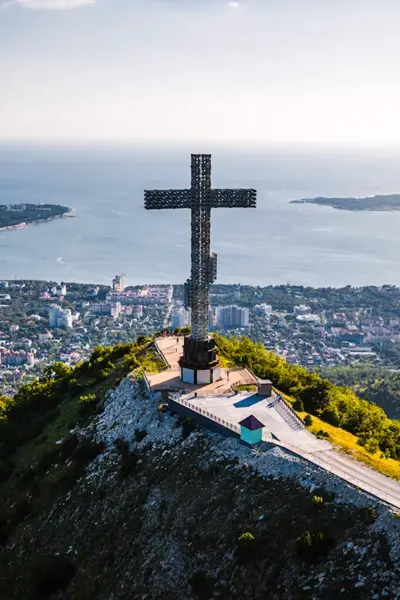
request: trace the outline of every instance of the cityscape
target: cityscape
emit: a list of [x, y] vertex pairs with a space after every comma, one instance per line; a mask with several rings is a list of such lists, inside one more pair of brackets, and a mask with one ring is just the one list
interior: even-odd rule
[[[117, 274], [109, 286], [59, 282], [25, 281], [0, 281], [0, 394], [13, 395], [20, 385], [38, 377], [47, 365], [58, 361], [73, 365], [89, 357], [93, 348], [99, 345], [114, 345], [165, 330], [176, 330], [190, 326], [191, 312], [184, 308], [184, 285], [163, 285], [125, 286], [123, 274]], [[214, 285], [210, 287], [209, 330], [229, 336], [248, 336], [291, 363], [314, 369], [332, 366], [373, 365], [394, 371], [400, 368], [400, 288], [391, 285], [360, 288], [309, 288], [289, 285], [260, 287], [236, 285]]]

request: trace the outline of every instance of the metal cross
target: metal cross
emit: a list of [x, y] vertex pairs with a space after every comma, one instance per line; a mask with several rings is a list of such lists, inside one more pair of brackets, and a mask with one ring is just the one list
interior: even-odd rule
[[198, 341], [204, 341], [208, 339], [209, 305], [209, 285], [215, 281], [217, 273], [217, 255], [213, 252], [210, 256], [210, 242], [211, 208], [240, 208], [256, 207], [256, 189], [211, 189], [211, 154], [191, 154], [191, 188], [178, 190], [157, 190], [145, 191], [145, 209], [175, 209], [182, 208], [191, 209], [191, 278], [185, 283], [185, 296], [187, 308], [191, 307], [191, 339]]

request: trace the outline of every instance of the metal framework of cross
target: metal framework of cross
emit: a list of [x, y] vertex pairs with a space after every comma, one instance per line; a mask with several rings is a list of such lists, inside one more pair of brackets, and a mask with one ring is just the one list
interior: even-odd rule
[[208, 339], [209, 305], [209, 285], [215, 281], [217, 273], [217, 257], [215, 253], [210, 254], [211, 208], [241, 208], [256, 207], [256, 189], [211, 189], [211, 154], [191, 154], [191, 189], [145, 191], [145, 206], [146, 210], [159, 209], [191, 209], [191, 278], [185, 283], [185, 303], [187, 308], [191, 307], [191, 338], [196, 341], [204, 341]]

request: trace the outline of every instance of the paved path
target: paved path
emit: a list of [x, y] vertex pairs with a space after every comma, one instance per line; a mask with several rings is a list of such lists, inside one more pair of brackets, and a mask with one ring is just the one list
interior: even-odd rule
[[206, 413], [217, 422], [225, 421], [232, 430], [239, 431], [239, 422], [252, 413], [265, 425], [264, 439], [269, 441], [275, 437], [278, 445], [293, 451], [319, 466], [400, 509], [400, 483], [381, 474], [350, 457], [336, 450], [329, 442], [318, 439], [304, 428], [297, 428], [289, 412], [285, 411], [283, 400], [277, 401], [276, 396], [269, 398], [263, 398], [251, 392], [234, 395], [232, 391], [232, 383], [254, 383], [254, 377], [245, 369], [230, 370], [228, 382], [226, 369], [222, 369], [222, 380], [209, 385], [198, 386], [182, 383], [179, 378], [179, 368], [178, 361], [183, 349], [183, 338], [159, 338], [157, 343], [170, 367], [161, 373], [147, 376], [152, 390], [168, 389], [187, 393], [181, 398], [196, 411]]

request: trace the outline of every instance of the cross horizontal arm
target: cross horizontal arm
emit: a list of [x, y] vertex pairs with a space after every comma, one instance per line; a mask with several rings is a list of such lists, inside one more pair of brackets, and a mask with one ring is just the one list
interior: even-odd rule
[[226, 208], [230, 207], [235, 208], [244, 207], [242, 208], [256, 207], [256, 190], [252, 189], [216, 189], [210, 191], [211, 195], [211, 200], [210, 204], [212, 208]]
[[183, 189], [179, 190], [149, 190], [145, 191], [145, 209], [149, 210], [156, 209], [168, 209], [191, 208], [191, 191], [187, 189]]

